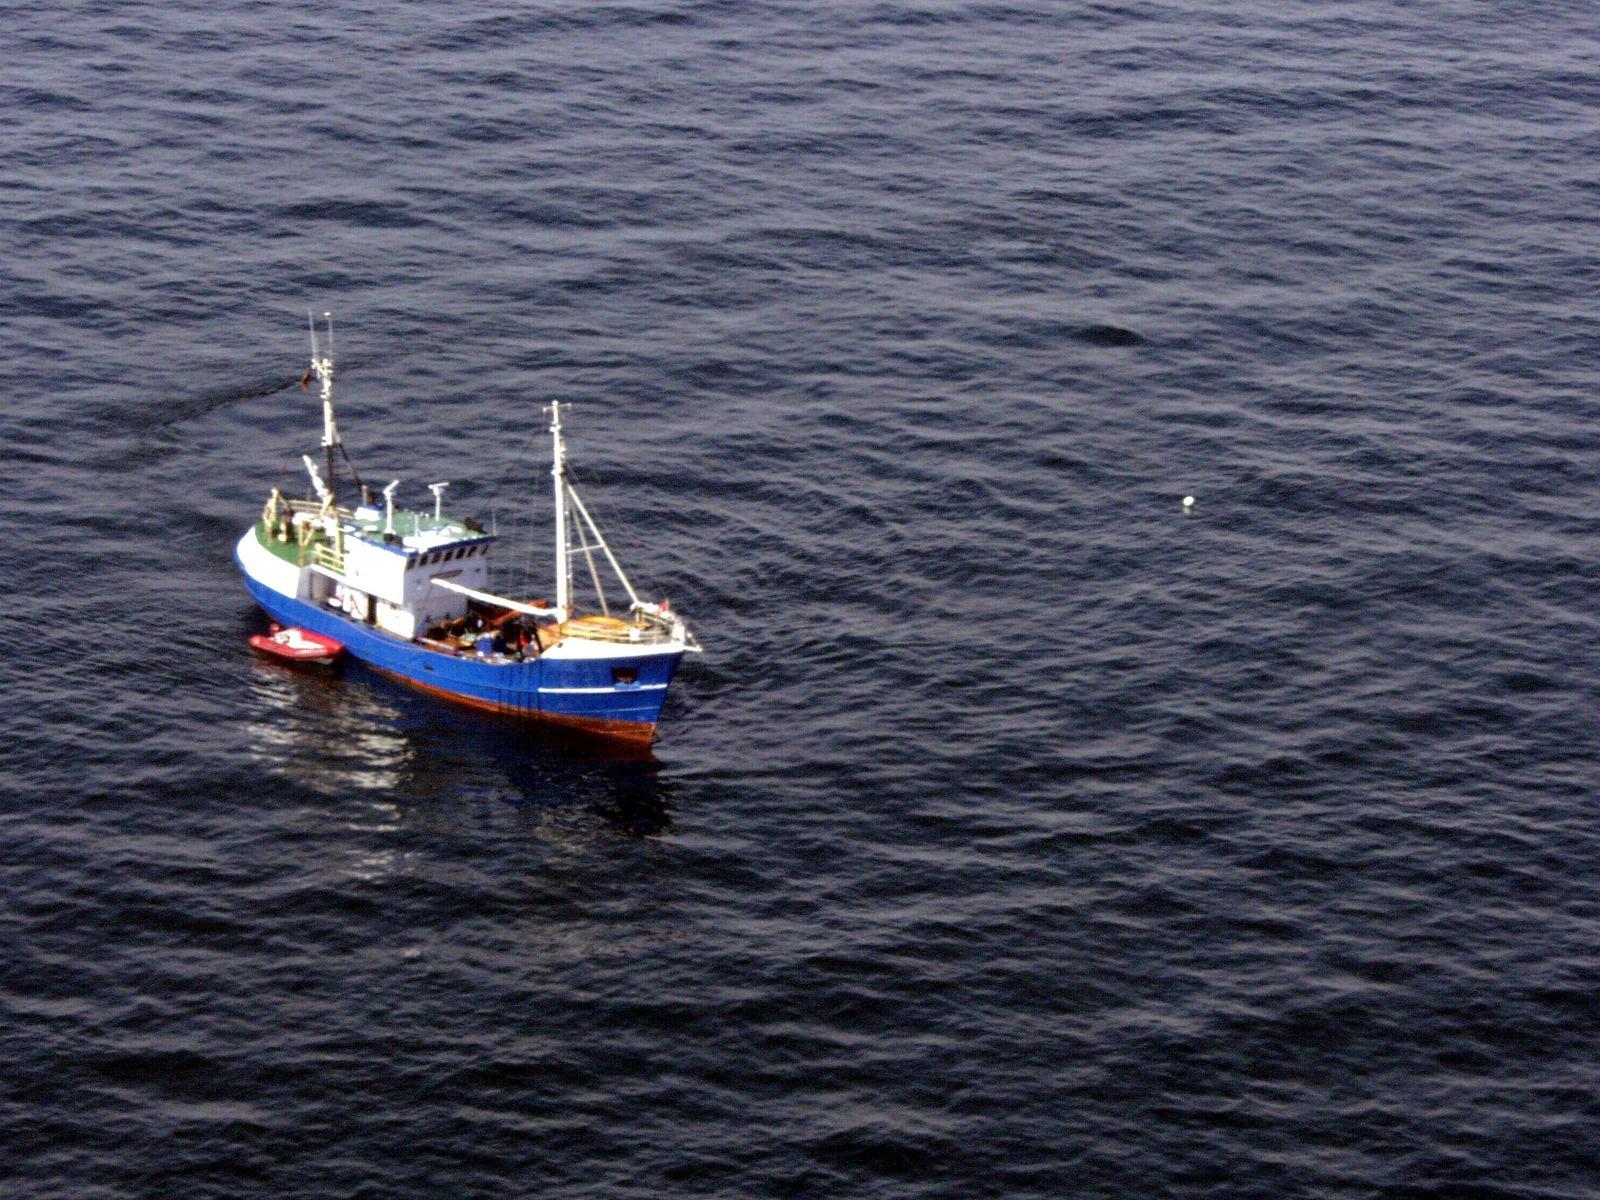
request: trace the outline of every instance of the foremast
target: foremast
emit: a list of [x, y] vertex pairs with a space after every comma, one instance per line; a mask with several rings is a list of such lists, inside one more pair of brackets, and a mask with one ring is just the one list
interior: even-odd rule
[[[631, 612], [658, 617], [664, 610], [641, 600], [578, 493], [567, 477], [559, 401], [549, 404], [552, 441], [552, 473], [554, 496], [556, 591], [556, 611], [563, 623], [572, 617], [572, 530], [575, 526], [580, 537], [575, 551], [583, 555], [602, 614], [609, 616], [610, 612], [594, 552], [599, 551], [628, 596]], [[671, 623], [696, 650], [680, 619], [672, 618]]]
[[611, 614], [593, 552], [600, 550], [633, 607], [640, 608], [638, 596], [600, 530], [566, 475], [566, 444], [562, 439], [562, 402], [553, 399], [550, 403], [550, 478], [555, 487], [555, 609], [563, 622], [573, 614], [573, 525], [578, 529], [578, 554], [584, 555], [602, 613]]
[[570, 616], [571, 583], [570, 576], [568, 526], [566, 500], [565, 455], [560, 416], [560, 402], [554, 401], [547, 407], [551, 417], [550, 431], [552, 438], [552, 474], [554, 499], [556, 606], [556, 620], [564, 623]]

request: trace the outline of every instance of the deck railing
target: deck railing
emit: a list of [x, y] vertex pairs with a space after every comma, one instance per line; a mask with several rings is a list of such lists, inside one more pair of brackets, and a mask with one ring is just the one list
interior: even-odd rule
[[310, 545], [310, 561], [315, 565], [321, 566], [340, 575], [344, 574], [345, 567], [344, 556], [333, 546], [323, 541]]
[[615, 618], [581, 616], [572, 618], [562, 629], [566, 635], [588, 640], [626, 644], [653, 644], [671, 641], [671, 635], [668, 630], [654, 623], [646, 623], [638, 625]]
[[[306, 514], [318, 516], [324, 515], [327, 511], [320, 501], [284, 497], [279, 500], [283, 508], [294, 514]], [[349, 520], [353, 515], [351, 511], [343, 507], [336, 507], [332, 514], [341, 520]]]

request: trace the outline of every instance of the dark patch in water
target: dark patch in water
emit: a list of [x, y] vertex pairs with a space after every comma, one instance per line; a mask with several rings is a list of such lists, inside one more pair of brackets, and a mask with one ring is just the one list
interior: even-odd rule
[[1097, 324], [1083, 327], [1076, 330], [1073, 335], [1078, 340], [1091, 345], [1106, 347], [1123, 347], [1141, 345], [1145, 340], [1136, 332], [1126, 328], [1112, 325]]

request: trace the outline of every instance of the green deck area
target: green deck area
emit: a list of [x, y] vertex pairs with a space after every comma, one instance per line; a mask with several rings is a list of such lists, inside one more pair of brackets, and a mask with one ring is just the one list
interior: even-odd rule
[[[397, 511], [394, 515], [394, 533], [402, 539], [431, 533], [443, 535], [432, 547], [437, 548], [456, 542], [484, 538], [483, 533], [448, 517], [440, 519], [423, 512]], [[281, 541], [271, 535], [265, 520], [257, 522], [255, 529], [258, 542], [276, 556], [298, 567], [310, 559], [310, 548], [329, 542], [327, 535], [318, 527], [304, 551], [294, 540]], [[340, 518], [352, 528], [353, 535], [373, 540], [381, 539], [385, 521], [354, 520], [341, 509]]]
[[[449, 540], [465, 540], [481, 535], [474, 532], [461, 522], [448, 518], [436, 518], [429, 513], [414, 511], [396, 511], [393, 518], [395, 534], [402, 538], [433, 532], [443, 533]], [[385, 528], [385, 520], [380, 518], [375, 520], [350, 520], [355, 528], [368, 535], [381, 535]]]
[[303, 565], [302, 560], [301, 548], [292, 540], [285, 542], [272, 537], [265, 521], [257, 521], [255, 529], [258, 542], [276, 556], [295, 566]]

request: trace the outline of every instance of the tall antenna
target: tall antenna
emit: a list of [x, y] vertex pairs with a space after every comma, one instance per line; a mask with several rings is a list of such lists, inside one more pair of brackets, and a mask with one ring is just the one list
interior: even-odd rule
[[327, 467], [326, 480], [330, 495], [329, 505], [335, 503], [336, 483], [334, 451], [341, 443], [335, 420], [332, 399], [334, 365], [333, 360], [333, 328], [330, 311], [324, 313], [327, 324], [327, 351], [324, 355], [319, 347], [317, 332], [312, 314], [308, 308], [308, 325], [311, 343], [311, 370], [321, 384], [321, 399], [323, 407], [324, 429], [322, 444], [325, 450]]

